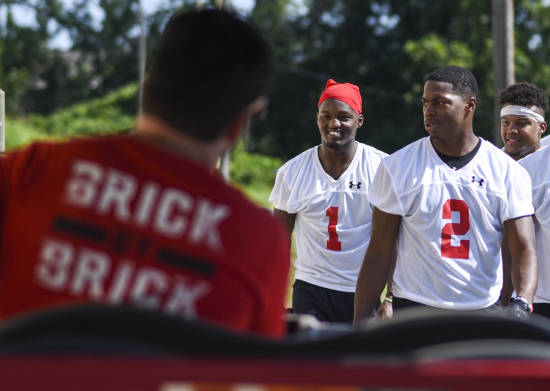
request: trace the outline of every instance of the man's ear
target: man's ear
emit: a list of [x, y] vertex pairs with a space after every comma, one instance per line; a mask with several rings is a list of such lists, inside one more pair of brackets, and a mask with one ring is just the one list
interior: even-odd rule
[[466, 111], [474, 113], [477, 103], [477, 101], [476, 97], [472, 97], [474, 96], [470, 97], [465, 101], [465, 105]]
[[267, 112], [268, 100], [265, 96], [258, 97], [248, 105], [237, 115], [228, 128], [226, 135], [230, 145], [234, 145], [242, 132], [250, 125], [251, 119], [256, 116], [260, 116]]
[[230, 145], [234, 145], [237, 141], [239, 137], [244, 130], [248, 126], [248, 122], [249, 116], [248, 109], [246, 108], [238, 114], [229, 126], [226, 133], [226, 137]]
[[364, 116], [361, 114], [359, 114], [358, 119], [358, 126], [357, 126], [358, 128], [362, 126], [364, 122]]
[[545, 122], [541, 122], [540, 124], [539, 122], [539, 127], [540, 131], [539, 135], [541, 135], [542, 137], [542, 135], [547, 129], [547, 123]]

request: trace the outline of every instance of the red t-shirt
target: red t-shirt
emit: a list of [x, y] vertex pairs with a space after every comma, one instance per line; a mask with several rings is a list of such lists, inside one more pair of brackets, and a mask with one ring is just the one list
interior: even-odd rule
[[283, 334], [283, 313], [289, 266], [288, 238], [282, 226], [268, 212], [252, 204], [237, 190], [227, 185], [220, 176], [211, 174], [205, 167], [142, 142], [129, 135], [118, 135], [51, 143], [41, 142], [7, 155], [0, 160], [0, 208], [1, 213], [0, 276], [0, 319], [29, 310], [84, 301], [135, 305], [192, 318], [207, 320], [234, 330], [249, 331], [275, 336]]

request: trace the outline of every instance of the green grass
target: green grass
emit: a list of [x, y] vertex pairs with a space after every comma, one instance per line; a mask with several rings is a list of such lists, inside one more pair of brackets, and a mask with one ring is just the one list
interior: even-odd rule
[[250, 185], [243, 185], [235, 184], [248, 198], [256, 204], [267, 209], [271, 210], [272, 206], [268, 201], [272, 188], [271, 186], [267, 186], [263, 184], [257, 185], [252, 184]]
[[58, 110], [47, 116], [34, 114], [26, 117], [19, 117], [7, 116], [6, 121], [6, 150], [17, 148], [39, 139], [59, 139], [76, 136], [119, 131], [132, 127], [134, 123], [134, 116], [137, 93], [137, 84], [133, 83], [99, 98], [84, 102], [80, 102], [68, 107]]
[[6, 137], [5, 142], [7, 150], [22, 146], [39, 139], [45, 139], [50, 137], [45, 133], [40, 131], [27, 120], [20, 118], [6, 117]]

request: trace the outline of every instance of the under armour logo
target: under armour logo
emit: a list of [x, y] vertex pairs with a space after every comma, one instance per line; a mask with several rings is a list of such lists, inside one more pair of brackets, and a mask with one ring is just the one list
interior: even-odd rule
[[361, 187], [362, 182], [361, 184], [361, 182], [353, 183], [355, 182], [351, 181], [349, 183], [349, 188], [352, 190], [355, 185], [357, 189], [360, 189]]
[[477, 176], [472, 176], [472, 180], [471, 183], [477, 182], [480, 185], [478, 186], [483, 186], [484, 179], [480, 178], [475, 177]]

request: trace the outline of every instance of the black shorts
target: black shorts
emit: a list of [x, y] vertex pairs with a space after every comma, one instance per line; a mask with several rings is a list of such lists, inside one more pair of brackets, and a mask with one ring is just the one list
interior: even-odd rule
[[417, 302], [407, 299], [394, 296], [393, 295], [392, 303], [392, 307], [394, 311], [412, 307], [429, 308], [430, 306]]
[[296, 280], [293, 285], [292, 306], [293, 304], [292, 312], [300, 314], [311, 314], [321, 321], [344, 323], [350, 323], [353, 321], [355, 292], [343, 292], [317, 286], [301, 280]]

